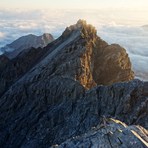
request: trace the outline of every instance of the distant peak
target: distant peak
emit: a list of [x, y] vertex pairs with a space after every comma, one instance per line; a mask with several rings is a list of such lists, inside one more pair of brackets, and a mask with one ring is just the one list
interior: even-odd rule
[[51, 34], [47, 33], [45, 33], [41, 36], [51, 36]]
[[43, 35], [49, 35], [49, 33], [43, 33]]
[[54, 39], [52, 35], [48, 33], [44, 33], [42, 36], [42, 37], [47, 38], [51, 38], [53, 41]]
[[21, 37], [27, 37], [25, 38], [30, 37], [37, 37], [37, 36], [33, 34], [29, 34]]

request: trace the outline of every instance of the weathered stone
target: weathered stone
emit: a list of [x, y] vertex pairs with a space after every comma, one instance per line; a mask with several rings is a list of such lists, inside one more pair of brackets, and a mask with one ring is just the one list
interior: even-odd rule
[[72, 138], [67, 140], [61, 144], [60, 145], [56, 144], [51, 147], [52, 148], [83, 148], [81, 147], [90, 148], [133, 148], [144, 148], [148, 147], [148, 136], [147, 138], [148, 133], [147, 131], [139, 126], [128, 126], [117, 120], [111, 119], [103, 119], [104, 121], [105, 122], [100, 125], [102, 126], [93, 127], [93, 129], [82, 135], [73, 137]]

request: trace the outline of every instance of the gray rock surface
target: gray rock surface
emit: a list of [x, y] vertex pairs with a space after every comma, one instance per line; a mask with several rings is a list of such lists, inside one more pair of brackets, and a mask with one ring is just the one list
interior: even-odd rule
[[[100, 126], [102, 123], [102, 117], [117, 119], [129, 125], [135, 124], [145, 127], [141, 130], [136, 130], [136, 127], [132, 126], [134, 130], [144, 141], [139, 140], [129, 131], [126, 135], [121, 134], [121, 141], [126, 142], [127, 139], [127, 146], [124, 142], [123, 147], [127, 147], [131, 144], [129, 140], [136, 140], [136, 144], [141, 148], [145, 146], [147, 136], [148, 120], [148, 94], [147, 83], [137, 80], [133, 80], [129, 82], [124, 82], [131, 80], [134, 76], [131, 67], [130, 61], [124, 49], [118, 45], [109, 45], [97, 36], [95, 28], [85, 22], [79, 19], [78, 23], [67, 28], [60, 38], [56, 40], [42, 50], [46, 50], [41, 54], [42, 56], [24, 73], [13, 82], [5, 91], [0, 98], [0, 147], [7, 148], [19, 147], [26, 148], [45, 148], [57, 144], [61, 144], [67, 140], [73, 137], [79, 136], [86, 141], [90, 134], [92, 127]], [[99, 129], [97, 129], [97, 135], [101, 140], [100, 142], [105, 145], [107, 141], [106, 137], [102, 138]], [[116, 130], [120, 125], [113, 121], [110, 121], [107, 128], [103, 130], [110, 128], [112, 125]], [[112, 137], [111, 143], [118, 146], [119, 141], [115, 140], [118, 135]], [[18, 58], [23, 58], [27, 56], [23, 53]], [[82, 135], [86, 133], [88, 135], [85, 139]], [[87, 148], [87, 142], [82, 143]], [[127, 129], [121, 126], [122, 131]], [[105, 65], [105, 68], [100, 67]], [[73, 143], [75, 141], [69, 140]]]
[[41, 47], [42, 48], [46, 46], [55, 39], [53, 37], [51, 34], [46, 33], [42, 34], [44, 35], [38, 36], [31, 34], [24, 36], [21, 37], [17, 39], [11, 43], [6, 45], [6, 46], [1, 49], [8, 58], [11, 59], [15, 58], [16, 56], [24, 50], [32, 47], [37, 48]]
[[128, 126], [125, 124], [117, 120], [111, 119], [107, 119], [103, 118], [102, 124], [97, 125], [99, 126], [93, 127], [92, 128], [92, 129], [86, 133], [85, 134], [73, 137], [71, 139], [67, 140], [63, 143], [59, 145], [54, 145], [50, 148], [83, 148], [81, 147], [90, 148], [120, 148], [143, 148], [148, 147], [148, 136], [147, 138], [148, 132], [140, 126]]

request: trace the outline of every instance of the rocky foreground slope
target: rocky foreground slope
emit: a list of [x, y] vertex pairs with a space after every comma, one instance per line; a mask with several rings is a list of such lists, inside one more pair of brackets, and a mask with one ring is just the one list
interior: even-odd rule
[[[132, 80], [134, 75], [131, 69], [131, 64], [125, 49], [116, 44], [110, 45], [97, 36], [95, 28], [81, 19], [76, 24], [66, 28], [62, 36], [44, 48], [40, 49], [29, 50], [24, 53], [19, 54], [16, 58], [7, 65], [9, 68], [1, 68], [1, 73], [0, 77], [1, 81], [0, 84], [4, 90], [1, 94], [0, 101], [0, 147], [20, 147], [24, 148], [53, 147], [128, 147], [138, 147], [142, 148], [147, 147], [148, 137], [147, 131], [148, 125], [148, 83], [137, 80]], [[5, 87], [2, 86], [8, 80], [4, 75], [11, 73], [10, 68], [16, 76], [11, 78], [11, 82]], [[27, 65], [22, 74], [18, 72], [23, 65]], [[30, 61], [30, 64], [25, 64], [21, 61]], [[28, 55], [31, 57], [39, 57], [34, 60], [30, 59]], [[11, 69], [11, 63], [14, 67]], [[114, 119], [120, 120], [120, 122]]]

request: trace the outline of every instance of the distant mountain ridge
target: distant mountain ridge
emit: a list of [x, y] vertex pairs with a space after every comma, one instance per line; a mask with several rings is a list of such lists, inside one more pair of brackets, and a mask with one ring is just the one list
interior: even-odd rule
[[11, 43], [6, 45], [6, 46], [1, 48], [1, 49], [4, 53], [5, 55], [11, 59], [14, 58], [21, 52], [25, 49], [31, 48], [32, 47], [36, 48], [40, 47], [42, 48], [46, 46], [54, 40], [53, 36], [50, 34], [46, 33], [42, 34], [44, 35], [38, 36], [31, 34], [24, 36], [21, 37], [17, 39]]

